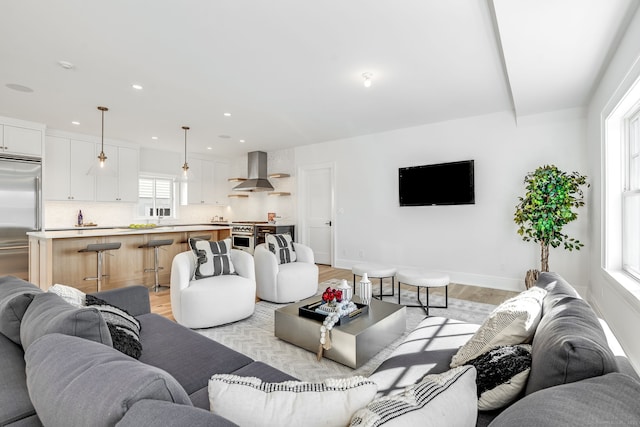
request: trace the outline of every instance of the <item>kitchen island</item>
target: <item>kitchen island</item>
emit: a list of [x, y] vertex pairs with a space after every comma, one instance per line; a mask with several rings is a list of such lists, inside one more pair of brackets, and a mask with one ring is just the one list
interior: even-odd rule
[[159, 272], [159, 284], [168, 285], [170, 280], [171, 264], [174, 256], [189, 249], [188, 238], [206, 236], [212, 241], [221, 240], [230, 236], [232, 227], [226, 226], [196, 225], [170, 225], [151, 228], [92, 228], [86, 227], [69, 230], [34, 232], [27, 233], [29, 237], [29, 281], [37, 285], [44, 290], [57, 283], [75, 287], [85, 292], [96, 292], [96, 280], [84, 280], [85, 277], [96, 277], [97, 257], [96, 252], [78, 252], [89, 244], [121, 242], [120, 249], [104, 252], [103, 271], [102, 290], [142, 284], [150, 288], [154, 285], [154, 272], [144, 272], [145, 268], [153, 268], [154, 262], [153, 249], [139, 248], [150, 240], [173, 239], [173, 245], [163, 246], [159, 252], [159, 265], [165, 268]]

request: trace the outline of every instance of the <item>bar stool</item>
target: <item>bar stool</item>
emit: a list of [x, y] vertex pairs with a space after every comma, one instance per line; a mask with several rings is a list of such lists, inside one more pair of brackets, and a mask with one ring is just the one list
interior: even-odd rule
[[103, 257], [103, 253], [106, 251], [119, 249], [121, 246], [121, 242], [112, 242], [110, 243], [88, 244], [86, 248], [79, 250], [78, 252], [97, 252], [97, 272], [96, 277], [85, 277], [84, 280], [97, 280], [97, 291], [101, 292], [102, 277], [108, 277], [108, 275], [102, 273]]
[[[355, 279], [356, 275], [362, 277], [363, 273], [367, 273], [369, 278], [379, 278], [380, 282], [380, 294], [377, 296], [373, 296], [381, 300], [383, 296], [394, 296], [394, 280], [396, 272], [396, 268], [395, 267], [379, 264], [365, 263], [355, 265], [352, 267], [354, 291], [356, 282]], [[383, 278], [391, 278], [391, 294], [383, 294]]]
[[174, 239], [163, 239], [159, 240], [151, 240], [144, 244], [137, 247], [140, 248], [154, 248], [154, 268], [149, 268], [144, 269], [144, 272], [155, 272], [155, 277], [154, 292], [158, 292], [158, 291], [161, 286], [159, 283], [158, 272], [164, 268], [159, 265], [159, 250], [161, 246], [173, 245]]

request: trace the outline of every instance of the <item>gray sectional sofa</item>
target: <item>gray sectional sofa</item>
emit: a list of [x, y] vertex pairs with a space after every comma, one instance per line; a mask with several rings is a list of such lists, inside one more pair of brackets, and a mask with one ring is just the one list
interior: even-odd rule
[[[150, 313], [148, 289], [134, 286], [95, 294], [109, 303], [125, 309], [140, 321], [143, 352], [139, 362], [111, 348], [109, 332], [99, 312], [93, 307], [75, 308], [56, 295], [43, 292], [32, 284], [13, 277], [1, 277], [0, 286], [0, 425], [23, 426], [55, 425], [182, 426], [228, 426], [234, 423], [208, 412], [207, 383], [212, 374], [229, 373], [244, 376], [255, 376], [271, 383], [295, 379], [280, 371], [243, 355], [163, 317]], [[640, 421], [640, 381], [626, 359], [615, 357], [607, 345], [605, 336], [593, 311], [560, 276], [542, 273], [537, 285], [548, 290], [543, 306], [543, 314], [532, 343], [532, 365], [526, 389], [520, 399], [505, 410], [479, 413], [477, 425], [506, 426], [629, 424]], [[424, 320], [379, 368], [370, 376], [378, 385], [380, 395], [391, 394], [419, 380], [426, 374], [447, 371], [453, 355], [474, 333], [479, 326], [440, 317], [431, 317]]]
[[142, 285], [101, 292], [95, 295], [135, 316], [141, 322], [140, 339], [143, 349], [139, 362], [111, 348], [109, 332], [99, 312], [91, 307], [79, 309], [72, 306], [57, 295], [42, 291], [30, 283], [9, 276], [0, 278], [0, 361], [0, 425], [21, 426], [90, 426], [106, 425], [135, 426], [153, 425], [174, 426], [230, 426], [234, 424], [209, 412], [207, 388], [209, 378], [215, 373], [230, 373], [261, 378], [266, 381], [277, 382], [293, 379], [289, 375], [248, 357], [150, 311], [148, 290]]
[[[547, 293], [542, 302], [542, 317], [531, 342], [531, 368], [525, 389], [517, 401], [507, 408], [490, 411], [479, 411], [477, 426], [505, 427], [510, 426], [579, 426], [602, 425], [640, 425], [640, 379], [626, 357], [614, 355], [607, 342], [606, 336], [595, 313], [568, 282], [556, 273], [542, 273], [535, 286], [545, 289]], [[440, 373], [448, 370], [453, 356], [473, 335], [480, 326], [441, 317], [429, 317], [423, 321], [387, 359], [376, 370], [371, 377], [379, 385], [379, 394], [385, 395], [395, 393], [418, 380], [427, 373]]]

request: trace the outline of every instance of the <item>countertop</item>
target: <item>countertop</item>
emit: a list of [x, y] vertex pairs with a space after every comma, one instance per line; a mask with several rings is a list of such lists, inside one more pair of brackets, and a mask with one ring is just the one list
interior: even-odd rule
[[201, 225], [168, 225], [164, 226], [158, 226], [154, 228], [145, 228], [137, 229], [125, 227], [104, 228], [86, 227], [64, 230], [58, 230], [35, 232], [27, 232], [26, 234], [31, 237], [47, 239], [69, 238], [82, 237], [94, 237], [120, 235], [151, 234], [157, 233], [180, 232], [200, 231], [227, 230], [231, 226]]

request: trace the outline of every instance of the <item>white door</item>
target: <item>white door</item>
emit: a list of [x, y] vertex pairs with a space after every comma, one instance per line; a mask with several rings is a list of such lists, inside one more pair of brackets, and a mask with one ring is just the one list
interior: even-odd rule
[[333, 165], [328, 165], [303, 167], [302, 174], [302, 204], [301, 209], [303, 213], [302, 222], [304, 236], [303, 241], [310, 246], [314, 253], [316, 263], [332, 265], [333, 255], [333, 223]]

